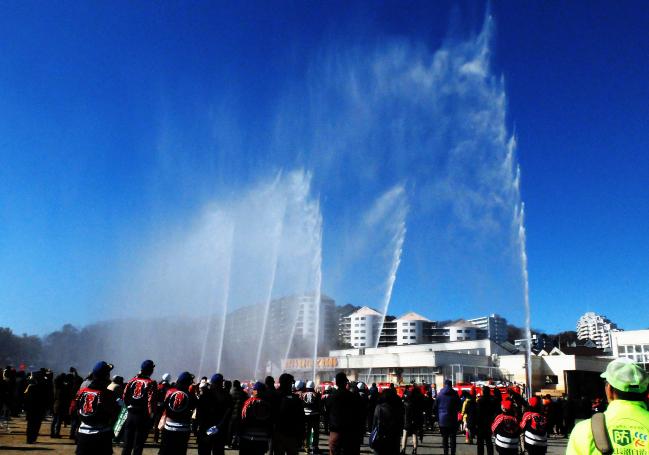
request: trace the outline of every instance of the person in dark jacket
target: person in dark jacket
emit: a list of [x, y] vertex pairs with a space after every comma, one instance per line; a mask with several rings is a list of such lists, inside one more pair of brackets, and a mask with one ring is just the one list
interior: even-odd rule
[[233, 404], [233, 400], [229, 393], [224, 390], [224, 379], [222, 375], [217, 373], [210, 378], [209, 384], [202, 388], [198, 398], [197, 407], [198, 435], [197, 433], [198, 455], [223, 455], [224, 453], [227, 440], [228, 428], [231, 416]]
[[485, 446], [487, 451], [487, 455], [493, 455], [493, 450], [491, 426], [497, 412], [497, 405], [495, 400], [491, 395], [491, 389], [486, 385], [482, 387], [481, 395], [476, 401], [475, 420], [477, 443], [477, 455], [483, 455]]
[[263, 455], [269, 450], [269, 443], [272, 437], [273, 423], [273, 413], [271, 405], [266, 398], [265, 389], [265, 384], [258, 382], [252, 386], [252, 395], [244, 404], [241, 413], [242, 418], [241, 423], [239, 455]]
[[407, 442], [408, 436], [412, 436], [413, 446], [412, 455], [416, 454], [418, 446], [417, 438], [423, 426], [423, 397], [418, 388], [414, 387], [408, 391], [404, 398], [404, 417], [401, 447], [401, 453], [404, 454], [407, 448]]
[[230, 447], [237, 450], [239, 447], [239, 435], [241, 423], [241, 412], [244, 404], [249, 397], [246, 392], [242, 389], [241, 384], [239, 380], [234, 380], [230, 393], [232, 400], [232, 410], [228, 433], [228, 439]]
[[315, 390], [315, 385], [313, 381], [308, 381], [306, 385], [306, 391], [300, 395], [301, 398], [304, 403], [304, 411], [306, 422], [305, 451], [307, 453], [318, 453], [319, 439], [320, 407], [321, 409], [320, 396]]
[[321, 413], [324, 433], [327, 434], [329, 433], [329, 402], [332, 394], [334, 390], [331, 385], [326, 385], [323, 393], [321, 399]]
[[359, 397], [347, 389], [348, 381], [345, 373], [341, 372], [336, 375], [335, 381], [337, 389], [331, 396], [328, 401], [329, 428], [330, 432], [329, 439], [329, 451], [330, 455], [358, 455], [360, 452], [360, 444], [362, 433], [362, 423], [364, 406]]
[[156, 407], [153, 420], [153, 428], [154, 430], [153, 439], [155, 443], [159, 443], [160, 435], [159, 423], [162, 416], [164, 410], [163, 406], [167, 391], [171, 388], [171, 376], [168, 372], [162, 375], [161, 381], [162, 382], [158, 383], [156, 395]]
[[294, 377], [286, 372], [279, 377], [278, 401], [279, 405], [277, 411], [274, 417], [273, 450], [274, 455], [297, 455], [304, 440], [305, 429], [306, 423], [304, 409], [304, 403], [298, 395], [292, 392], [292, 386], [294, 382]]
[[460, 401], [458, 393], [452, 387], [452, 381], [446, 380], [442, 389], [438, 392], [436, 402], [437, 418], [441, 433], [444, 455], [448, 455], [450, 446], [450, 454], [455, 455], [456, 451], [456, 437], [458, 425], [458, 414], [460, 410]]
[[157, 403], [156, 397], [157, 389], [157, 382], [150, 378], [154, 371], [155, 365], [152, 360], [144, 360], [141, 365], [140, 372], [125, 385], [123, 395], [124, 404], [127, 408], [128, 412], [126, 421], [124, 424], [124, 443], [122, 451], [122, 455], [141, 455], [149, 432], [152, 426]]
[[374, 416], [374, 412], [378, 403], [379, 397], [379, 392], [377, 386], [373, 382], [368, 391], [368, 403], [367, 410], [368, 408], [367, 417], [367, 428], [372, 429], [373, 427]]
[[494, 435], [496, 449], [500, 455], [517, 455], [518, 453], [520, 432], [519, 423], [515, 416], [515, 408], [512, 401], [506, 398], [500, 402], [502, 413], [496, 417], [492, 425], [492, 431]]
[[545, 455], [547, 451], [547, 421], [541, 410], [539, 397], [533, 396], [529, 400], [529, 405], [528, 410], [523, 416], [520, 425], [524, 435], [524, 443], [525, 451], [530, 455]]
[[[72, 391], [72, 396], [74, 397], [80, 389], [83, 382], [83, 378], [79, 375], [77, 371], [74, 367], [69, 367], [68, 380], [72, 385], [71, 389]], [[69, 438], [74, 440], [76, 437], [76, 431], [80, 424], [78, 414], [69, 411], [70, 417], [70, 431]]]
[[164, 425], [161, 436], [161, 446], [158, 455], [186, 455], [191, 429], [191, 419], [193, 411], [196, 406], [196, 398], [189, 390], [190, 386], [193, 382], [194, 376], [188, 372], [184, 372], [179, 375], [175, 385], [169, 389], [163, 403], [163, 407], [165, 415]]
[[72, 392], [72, 385], [69, 381], [67, 374], [63, 373], [57, 375], [54, 381], [54, 397], [51, 427], [50, 428], [50, 438], [60, 438], [60, 429], [62, 423], [69, 423], [70, 419], [69, 412], [69, 405], [74, 396]]
[[28, 444], [35, 443], [38, 437], [41, 425], [47, 411], [48, 407], [47, 389], [44, 380], [43, 375], [41, 371], [37, 371], [32, 374], [24, 393], [24, 407], [27, 421], [26, 438]]
[[378, 443], [372, 448], [375, 455], [392, 455], [399, 452], [401, 440], [401, 429], [404, 425], [404, 407], [402, 402], [399, 398], [394, 389], [386, 389], [377, 400], [377, 404], [375, 410], [371, 427], [373, 432], [376, 431]]
[[73, 411], [79, 418], [79, 425], [76, 436], [77, 445], [76, 450], [76, 455], [112, 455], [112, 440], [113, 434], [112, 427], [118, 414], [119, 408], [115, 394], [107, 388], [110, 381], [109, 376], [113, 366], [101, 360], [94, 367], [91, 376], [90, 382], [79, 390], [72, 405]]

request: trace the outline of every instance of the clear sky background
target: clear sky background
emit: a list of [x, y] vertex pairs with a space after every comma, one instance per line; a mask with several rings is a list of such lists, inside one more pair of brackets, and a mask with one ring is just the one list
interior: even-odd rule
[[[470, 2], [297, 2], [225, 4], [215, 2], [171, 3], [95, 2], [88, 4], [0, 1], [0, 325], [22, 332], [43, 334], [66, 323], [83, 324], [113, 315], [124, 289], [124, 274], [138, 267], [150, 238], [192, 217], [213, 198], [242, 192], [281, 170], [305, 169], [313, 175], [313, 196], [321, 201], [324, 224], [324, 290], [341, 303], [368, 304], [362, 289], [384, 279], [360, 273], [357, 279], [335, 277], [359, 207], [371, 208], [379, 198], [400, 184], [409, 198], [408, 234], [389, 312], [416, 310], [432, 318], [475, 317], [493, 310], [521, 323], [520, 290], [515, 264], [493, 268], [488, 236], [463, 249], [443, 248], [433, 240], [451, 238], [464, 245], [478, 227], [451, 233], [438, 217], [440, 210], [425, 211], [426, 187], [438, 180], [457, 183], [440, 164], [448, 156], [417, 149], [462, 144], [463, 134], [472, 133], [469, 151], [502, 149], [513, 133], [522, 174], [521, 195], [525, 203], [533, 326], [550, 331], [573, 329], [583, 311], [603, 312], [625, 329], [649, 328], [649, 83], [649, 9], [644, 2], [533, 2], [495, 1], [489, 5], [492, 21], [485, 20], [486, 6]], [[456, 80], [452, 70], [431, 81], [429, 98], [408, 92], [409, 87], [380, 85], [400, 78], [391, 74], [435, 76], [435, 64], [446, 57], [475, 64], [470, 81]], [[496, 145], [452, 122], [473, 109], [465, 88], [490, 119], [504, 114], [505, 135]], [[343, 147], [361, 150], [357, 156], [336, 152], [336, 131], [345, 131]], [[388, 124], [393, 110], [413, 128]], [[350, 126], [347, 120], [359, 117], [373, 125], [361, 134], [364, 122]], [[469, 155], [462, 158], [473, 165], [479, 174], [483, 165]], [[450, 86], [456, 95], [436, 97]], [[431, 109], [429, 99], [441, 102]], [[398, 142], [394, 131], [405, 133]]]

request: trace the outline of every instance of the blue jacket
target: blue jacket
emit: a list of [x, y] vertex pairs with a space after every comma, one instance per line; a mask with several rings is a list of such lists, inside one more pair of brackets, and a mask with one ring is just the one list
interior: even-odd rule
[[457, 427], [458, 419], [458, 413], [460, 409], [460, 401], [458, 393], [451, 387], [446, 386], [438, 392], [436, 402], [437, 415], [440, 428], [441, 427], [453, 428]]

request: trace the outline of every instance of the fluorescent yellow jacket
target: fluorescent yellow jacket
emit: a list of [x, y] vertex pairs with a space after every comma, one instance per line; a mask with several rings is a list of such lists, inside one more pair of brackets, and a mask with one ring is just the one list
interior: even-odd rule
[[[621, 400], [613, 400], [605, 412], [607, 428], [610, 440], [614, 450], [614, 455], [649, 455], [649, 412], [645, 404], [641, 402]], [[571, 433], [567, 448], [566, 455], [575, 455], [598, 454], [601, 453], [596, 449], [591, 429], [591, 421], [588, 419], [577, 424]]]

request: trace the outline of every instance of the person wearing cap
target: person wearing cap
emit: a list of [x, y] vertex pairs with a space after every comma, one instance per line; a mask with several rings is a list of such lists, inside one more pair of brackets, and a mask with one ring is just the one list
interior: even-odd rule
[[162, 429], [160, 449], [158, 455], [186, 455], [191, 429], [191, 420], [193, 412], [196, 407], [196, 396], [188, 391], [193, 382], [194, 376], [190, 373], [186, 371], [180, 374], [174, 386], [168, 390], [163, 403], [164, 416], [164, 425]]
[[306, 423], [305, 453], [318, 453], [319, 437], [320, 407], [320, 398], [319, 394], [315, 392], [315, 385], [314, 381], [307, 381], [306, 386], [306, 390], [301, 396], [301, 398], [304, 403], [304, 411]]
[[[649, 375], [638, 363], [626, 358], [620, 358], [609, 363], [606, 370], [601, 376], [606, 380], [605, 391], [609, 404], [607, 410], [575, 425], [568, 443], [566, 454], [571, 455], [593, 454], [602, 452], [603, 446], [607, 444], [613, 453], [649, 454], [649, 412], [646, 404]], [[603, 415], [603, 422], [598, 423], [597, 416]]]
[[76, 435], [77, 446], [75, 454], [80, 455], [112, 455], [112, 440], [113, 434], [112, 427], [117, 416], [119, 408], [115, 394], [107, 388], [110, 382], [110, 372], [114, 366], [101, 360], [95, 365], [90, 376], [90, 382], [87, 386], [80, 389], [76, 396], [72, 406], [74, 413], [78, 415], [80, 422]]
[[524, 445], [526, 452], [530, 455], [544, 455], [547, 451], [547, 439], [548, 423], [546, 418], [542, 411], [540, 399], [536, 396], [531, 396], [528, 402], [529, 404], [527, 412], [524, 413], [520, 425], [521, 430], [524, 432]]
[[500, 455], [518, 455], [520, 439], [520, 429], [519, 424], [515, 416], [516, 412], [514, 404], [508, 397], [501, 401], [501, 407], [502, 413], [495, 418], [491, 428], [494, 438], [496, 449]]
[[154, 371], [155, 365], [152, 360], [146, 360], [141, 363], [140, 372], [127, 383], [124, 388], [123, 399], [128, 411], [126, 422], [124, 424], [124, 443], [122, 451], [122, 455], [141, 455], [149, 432], [152, 426], [156, 407], [156, 402], [157, 382], [150, 378]]
[[273, 423], [272, 417], [273, 413], [271, 405], [265, 397], [265, 393], [266, 387], [263, 383], [258, 381], [252, 387], [252, 393], [251, 397], [247, 399], [242, 408], [241, 415], [240, 442], [239, 455], [263, 455], [268, 451], [270, 442], [272, 437]]
[[223, 455], [224, 453], [228, 432], [228, 426], [231, 416], [233, 405], [232, 397], [224, 390], [224, 379], [222, 375], [217, 373], [211, 376], [210, 380], [198, 398], [197, 409], [198, 433], [197, 433], [198, 455]]

